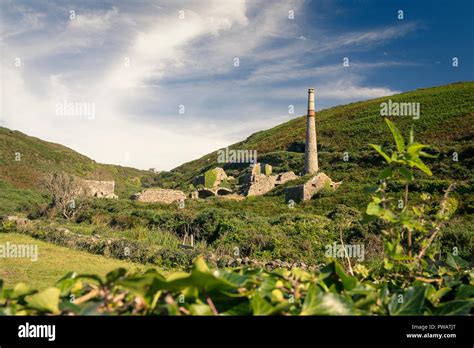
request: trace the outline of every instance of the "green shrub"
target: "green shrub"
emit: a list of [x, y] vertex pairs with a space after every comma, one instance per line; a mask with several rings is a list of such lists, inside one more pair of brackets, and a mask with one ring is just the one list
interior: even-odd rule
[[[95, 275], [80, 275], [68, 273], [53, 286], [42, 291], [29, 288], [26, 284], [19, 284], [15, 289], [5, 289], [0, 294], [0, 315], [7, 315], [150, 315], [310, 315], [402, 315], [468, 315], [473, 307], [471, 286], [472, 276], [455, 262], [462, 264], [462, 259], [451, 257], [452, 262], [443, 273], [442, 284], [425, 284], [417, 280], [405, 286], [399, 286], [386, 282], [375, 281], [367, 269], [358, 267], [354, 276], [347, 274], [337, 262], [332, 261], [318, 273], [307, 272], [300, 269], [268, 271], [243, 267], [233, 270], [211, 270], [201, 257], [197, 257], [189, 273], [170, 274], [166, 276], [152, 269], [143, 274], [129, 273], [122, 268], [109, 272], [104, 279]], [[185, 263], [187, 254], [163, 255], [178, 260]], [[71, 298], [82, 299], [71, 304]]]

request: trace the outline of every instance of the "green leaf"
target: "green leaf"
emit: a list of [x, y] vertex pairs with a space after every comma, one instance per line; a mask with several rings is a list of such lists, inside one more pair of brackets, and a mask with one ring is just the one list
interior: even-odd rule
[[378, 204], [374, 202], [370, 202], [367, 206], [366, 213], [369, 215], [379, 216], [382, 214], [383, 208]]
[[59, 313], [59, 307], [60, 289], [51, 287], [53, 288], [48, 288], [38, 293], [25, 297], [25, 301], [27, 302], [29, 307], [36, 309], [42, 312], [55, 313]]
[[436, 315], [448, 316], [449, 315], [468, 315], [473, 307], [474, 303], [474, 299], [470, 299], [466, 300], [455, 300], [444, 303], [438, 307], [435, 312]]
[[410, 145], [413, 144], [414, 140], [414, 129], [413, 124], [410, 129], [409, 136], [409, 143]]
[[428, 147], [428, 145], [426, 145], [418, 143], [414, 143], [408, 147], [407, 150], [407, 154], [410, 154], [408, 155], [418, 157], [419, 153], [421, 150], [422, 149]]
[[123, 278], [127, 272], [127, 270], [123, 268], [119, 268], [109, 272], [106, 276], [106, 283], [109, 284], [114, 282], [121, 278]]
[[446, 261], [447, 264], [453, 268], [459, 271], [460, 270], [469, 267], [469, 262], [465, 261], [465, 260], [458, 256], [455, 256], [450, 253], [448, 253]]
[[[156, 284], [159, 280], [148, 277], [135, 277], [133, 278], [121, 279], [116, 282], [116, 286], [117, 285], [126, 289], [142, 297], [145, 297], [147, 293], [149, 288]], [[162, 287], [158, 286], [152, 288], [156, 291]]]
[[29, 286], [24, 283], [19, 283], [15, 285], [15, 286], [12, 293], [11, 292], [10, 298], [15, 299], [31, 294], [35, 292], [35, 290], [31, 289]]
[[381, 146], [373, 144], [368, 144], [371, 146], [389, 163], [393, 162], [392, 161], [392, 159], [382, 150]]
[[420, 159], [416, 157], [417, 158], [413, 158], [410, 160], [408, 160], [409, 165], [413, 167], [416, 167], [421, 170], [426, 174], [430, 176], [432, 176], [432, 172], [431, 171]]
[[258, 293], [255, 293], [250, 302], [251, 304], [252, 310], [254, 315], [270, 315], [273, 313], [274, 307], [257, 292]]
[[392, 172], [391, 168], [385, 168], [380, 173], [379, 172], [378, 179], [381, 180], [388, 178], [392, 176]]
[[320, 300], [320, 296], [319, 296], [322, 291], [316, 284], [311, 284], [306, 295], [302, 308], [301, 315], [312, 315], [314, 311], [314, 310], [318, 305], [318, 301]]
[[449, 287], [444, 287], [434, 292], [431, 296], [430, 294], [429, 299], [433, 304], [435, 303], [441, 298], [451, 291], [451, 288]]
[[301, 315], [351, 315], [355, 314], [355, 304], [340, 295], [332, 292], [326, 293], [321, 290], [316, 284], [312, 284], [309, 289], [302, 308]]
[[356, 278], [345, 273], [345, 272], [339, 263], [335, 262], [334, 265], [336, 274], [338, 275], [340, 279], [343, 284], [345, 290], [352, 290], [357, 284], [357, 280]]
[[93, 274], [82, 274], [77, 276], [77, 279], [90, 279], [95, 281], [102, 286], [104, 285], [104, 284], [100, 276]]
[[386, 118], [385, 117], [385, 122], [386, 122], [391, 132], [396, 144], [397, 148], [397, 150], [401, 153], [403, 153], [405, 150], [405, 145], [404, 140], [401, 134], [394, 124], [389, 120]]
[[409, 181], [413, 181], [414, 177], [412, 172], [408, 169], [404, 167], [400, 167], [399, 170], [400, 174], [404, 177]]
[[383, 209], [381, 214], [380, 215], [381, 218], [389, 222], [391, 222], [393, 223], [398, 221], [397, 217], [391, 210], [387, 209]]
[[439, 154], [432, 155], [432, 154], [427, 153], [423, 151], [420, 151], [419, 154], [420, 157], [433, 158], [438, 158], [439, 156]]
[[209, 305], [203, 304], [192, 304], [190, 307], [190, 313], [193, 315], [210, 316], [214, 315]]
[[204, 273], [209, 273], [210, 270], [202, 256], [198, 256], [194, 262], [193, 266], [193, 270], [195, 270]]
[[251, 315], [252, 313], [251, 314], [250, 306], [248, 301], [244, 301], [246, 302], [242, 302], [237, 305], [232, 307], [226, 311], [219, 314], [224, 315], [230, 315], [228, 316], [235, 315]]
[[465, 284], [461, 284], [459, 287], [459, 288], [456, 295], [456, 299], [461, 299], [474, 298], [474, 286]]
[[421, 315], [425, 299], [425, 293], [427, 288], [423, 286], [417, 286], [415, 287], [409, 287], [400, 297], [399, 294], [394, 294], [389, 304], [388, 308], [391, 315]]

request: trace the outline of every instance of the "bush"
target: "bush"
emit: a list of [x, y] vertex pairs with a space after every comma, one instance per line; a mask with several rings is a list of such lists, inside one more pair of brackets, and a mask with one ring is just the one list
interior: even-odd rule
[[474, 221], [468, 220], [461, 223], [451, 223], [442, 229], [439, 239], [440, 251], [442, 255], [452, 253], [468, 260], [474, 260]]
[[[473, 307], [469, 282], [471, 277], [465, 267], [460, 271], [456, 262], [461, 263], [460, 259], [450, 258], [454, 261], [443, 274], [442, 283], [425, 284], [417, 280], [407, 285], [402, 286], [373, 279], [366, 268], [358, 268], [355, 276], [348, 275], [337, 262], [332, 261], [318, 273], [310, 273], [297, 268], [290, 271], [280, 270], [269, 272], [262, 269], [240, 268], [233, 270], [211, 270], [201, 257], [196, 257], [189, 274], [173, 273], [166, 276], [152, 269], [143, 274], [130, 274], [122, 268], [110, 272], [103, 278], [93, 275], [79, 275], [69, 272], [54, 286], [41, 291], [29, 288], [26, 284], [19, 285], [22, 291], [6, 289], [0, 294], [0, 315], [142, 315], [332, 315], [468, 315]], [[169, 256], [179, 258], [188, 259], [185, 254]], [[81, 299], [72, 305], [71, 298]], [[405, 301], [400, 302], [400, 294]]]

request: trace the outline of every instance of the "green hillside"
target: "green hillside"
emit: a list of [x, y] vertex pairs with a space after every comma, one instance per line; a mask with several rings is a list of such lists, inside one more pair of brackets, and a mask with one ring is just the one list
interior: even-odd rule
[[[329, 174], [334, 180], [371, 181], [381, 161], [375, 157], [368, 143], [383, 144], [390, 144], [390, 135], [380, 114], [380, 104], [390, 99], [394, 102], [411, 102], [420, 103], [420, 119], [414, 120], [408, 116], [394, 116], [390, 118], [406, 135], [412, 124], [418, 141], [437, 146], [442, 155], [439, 159], [429, 162], [434, 174], [434, 179], [443, 179], [452, 178], [464, 180], [470, 177], [473, 164], [474, 106], [474, 82], [463, 82], [443, 86], [421, 89], [396, 95], [334, 107], [317, 112], [316, 116], [320, 169]], [[305, 130], [305, 115], [270, 129], [252, 134], [245, 140], [229, 147], [233, 149], [242, 149], [257, 150], [259, 162], [265, 162], [273, 165], [276, 171], [294, 170], [296, 172], [302, 171], [303, 167]], [[217, 153], [213, 152], [201, 158], [184, 164], [167, 173], [162, 173], [156, 184], [164, 185], [188, 183], [197, 175], [217, 165]], [[237, 176], [245, 166], [226, 164], [223, 168]], [[453, 151], [458, 153], [458, 163], [452, 160]], [[348, 161], [343, 159], [347, 151]], [[316, 103], [318, 98], [316, 90]]]
[[44, 174], [60, 170], [88, 179], [105, 180], [116, 180], [116, 193], [121, 197], [128, 197], [141, 187], [141, 179], [150, 175], [150, 173], [132, 168], [113, 165], [100, 164], [89, 158], [61, 145], [41, 140], [0, 126], [0, 181], [4, 181], [20, 189], [35, 189], [39, 187], [39, 181]]

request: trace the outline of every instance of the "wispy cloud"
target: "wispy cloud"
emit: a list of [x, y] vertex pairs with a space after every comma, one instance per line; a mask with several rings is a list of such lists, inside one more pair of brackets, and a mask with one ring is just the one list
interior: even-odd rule
[[[332, 33], [319, 37], [313, 35], [324, 29], [313, 28], [309, 31], [305, 22], [288, 18], [290, 9], [298, 16], [303, 16], [307, 5], [304, 1], [282, 1], [270, 4], [265, 1], [214, 1], [163, 1], [155, 3], [141, 2], [131, 5], [124, 2], [77, 5], [53, 1], [40, 6], [35, 2], [20, 4], [7, 2], [1, 4], [2, 82], [1, 124], [68, 146], [99, 161], [148, 168], [168, 169], [248, 136], [251, 132], [270, 127], [305, 112], [305, 89], [314, 84], [324, 106], [385, 95], [399, 92], [386, 86], [368, 85], [365, 78], [373, 69], [408, 64], [401, 61], [354, 61], [349, 69], [324, 59], [342, 49], [363, 50], [410, 34], [417, 26], [412, 23], [347, 33]], [[95, 106], [95, 117], [62, 117], [55, 112], [57, 104], [65, 101], [90, 103]], [[288, 114], [288, 104], [295, 104], [295, 114]], [[21, 66], [15, 66], [15, 58], [21, 58]], [[75, 19], [70, 19], [70, 10], [75, 10]]]

